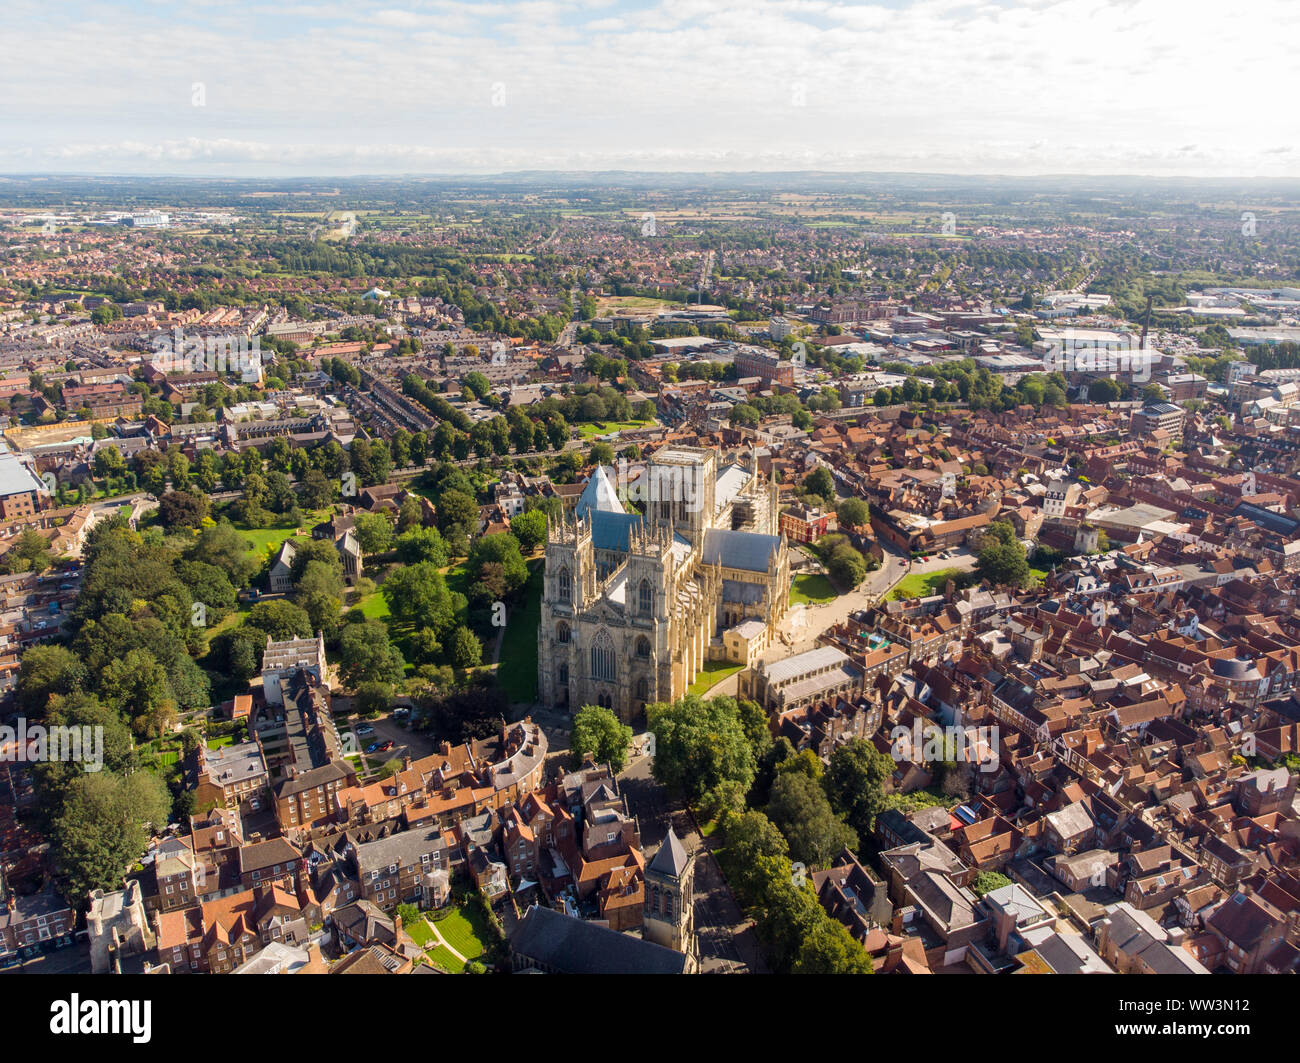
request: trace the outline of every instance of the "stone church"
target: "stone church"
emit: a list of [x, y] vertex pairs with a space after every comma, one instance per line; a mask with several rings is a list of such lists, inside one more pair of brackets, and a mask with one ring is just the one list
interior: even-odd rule
[[770, 642], [787, 607], [791, 577], [786, 540], [779, 530], [777, 487], [758, 474], [756, 459], [719, 466], [716, 450], [671, 446], [656, 452], [631, 489], [625, 482], [623, 495], [644, 505], [644, 513], [630, 512], [603, 466], [594, 473], [571, 516], [549, 526], [539, 640], [539, 698], [544, 705], [574, 711], [588, 704], [613, 708], [624, 722], [638, 722], [648, 703], [682, 698], [707, 661], [725, 658], [722, 634], [743, 624], [750, 633], [760, 621]]

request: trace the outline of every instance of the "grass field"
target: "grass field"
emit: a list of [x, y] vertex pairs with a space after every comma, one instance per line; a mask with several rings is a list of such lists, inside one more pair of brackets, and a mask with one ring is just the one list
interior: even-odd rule
[[831, 601], [837, 597], [837, 593], [827, 577], [819, 573], [804, 573], [795, 576], [792, 582], [789, 600], [790, 604], [819, 604]]
[[323, 509], [305, 512], [302, 525], [290, 526], [282, 523], [273, 528], [261, 529], [252, 529], [240, 523], [233, 525], [248, 544], [248, 551], [260, 557], [277, 550], [282, 542], [297, 535], [300, 527], [305, 535], [310, 535], [310, 529], [316, 524], [328, 519], [332, 511], [332, 506]]
[[459, 974], [463, 972], [464, 964], [444, 946], [439, 945], [428, 953], [429, 958], [441, 968], [452, 974]]
[[[515, 605], [508, 611], [497, 676], [498, 682], [512, 703], [535, 701], [537, 696], [537, 632], [541, 614], [541, 601], [544, 579], [544, 561], [539, 558], [529, 562], [530, 572], [522, 605]], [[485, 654], [491, 651], [485, 646]]]
[[909, 598], [924, 597], [941, 592], [944, 585], [949, 577], [959, 574], [959, 569], [951, 568], [933, 572], [908, 574], [887, 596], [887, 600], [901, 600]]
[[703, 695], [714, 686], [742, 669], [743, 665], [726, 661], [706, 661], [700, 674], [688, 689], [688, 694]]
[[437, 930], [440, 936], [453, 948], [467, 959], [472, 960], [482, 955], [486, 950], [485, 940], [492, 937], [490, 928], [482, 925], [482, 916], [472, 904], [467, 904], [453, 911], [437, 921]]
[[404, 924], [403, 928], [421, 948], [427, 948], [434, 938], [433, 930], [424, 918], [415, 921], [409, 926]]
[[653, 423], [649, 421], [637, 421], [615, 422], [611, 421], [582, 424], [578, 426], [579, 432], [582, 439], [587, 440], [614, 432], [621, 432], [641, 428]]
[[376, 591], [362, 599], [357, 608], [369, 619], [387, 620], [391, 615], [388, 603], [380, 591]]

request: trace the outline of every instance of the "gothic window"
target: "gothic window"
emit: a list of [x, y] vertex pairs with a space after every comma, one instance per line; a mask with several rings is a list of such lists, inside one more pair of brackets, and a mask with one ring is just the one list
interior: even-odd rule
[[571, 638], [571, 634], [569, 626], [566, 622], [560, 621], [556, 627], [556, 638], [559, 643], [564, 644], [568, 644]]
[[650, 641], [644, 636], [637, 638], [636, 647], [636, 655], [640, 658], [648, 658], [650, 654]]
[[640, 581], [638, 592], [638, 604], [639, 612], [643, 615], [651, 615], [653, 608], [653, 594], [650, 582], [646, 578]]
[[558, 580], [558, 587], [560, 600], [567, 603], [572, 603], [572, 578], [567, 568], [562, 568], [559, 573]]
[[562, 686], [567, 686], [569, 682], [569, 670], [567, 664], [559, 664], [558, 674], [559, 684]]
[[636, 688], [636, 698], [642, 701], [648, 700], [649, 694], [649, 689], [648, 680], [643, 677], [637, 681]]
[[616, 679], [616, 664], [615, 651], [612, 639], [607, 630], [601, 630], [596, 637], [591, 649], [591, 672], [593, 679], [612, 682]]

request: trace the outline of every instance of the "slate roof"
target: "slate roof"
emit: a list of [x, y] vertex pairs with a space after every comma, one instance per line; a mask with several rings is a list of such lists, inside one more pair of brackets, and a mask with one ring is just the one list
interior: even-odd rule
[[671, 827], [667, 836], [646, 871], [656, 872], [668, 876], [678, 878], [686, 871], [689, 859], [684, 846]]
[[722, 529], [710, 529], [705, 534], [703, 549], [703, 560], [709, 564], [720, 563], [725, 567], [758, 572], [767, 572], [769, 559], [780, 547], [780, 537], [771, 535]]
[[510, 940], [512, 951], [557, 972], [571, 974], [681, 974], [686, 972], [686, 955], [669, 949], [551, 909], [534, 906], [517, 923]]
[[592, 475], [579, 498], [576, 508], [577, 515], [581, 516], [591, 511], [623, 514], [625, 511], [610, 477], [603, 466], [597, 466], [596, 472]]
[[593, 509], [590, 514], [593, 548], [626, 552], [630, 549], [630, 530], [642, 521], [640, 514], [617, 513]]

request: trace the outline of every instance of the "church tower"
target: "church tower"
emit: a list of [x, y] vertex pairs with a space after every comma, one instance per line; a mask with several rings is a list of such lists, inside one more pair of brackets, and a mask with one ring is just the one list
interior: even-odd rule
[[538, 635], [538, 689], [543, 705], [567, 705], [571, 671], [577, 675], [575, 657], [577, 650], [578, 616], [596, 596], [595, 568], [590, 521], [562, 516], [560, 520], [548, 522], [545, 569], [545, 581]]
[[694, 955], [693, 888], [694, 857], [689, 854], [670, 826], [667, 836], [645, 871], [645, 904], [643, 912], [643, 936], [646, 940], [689, 955]]

